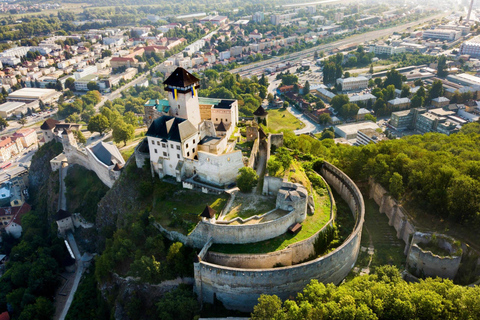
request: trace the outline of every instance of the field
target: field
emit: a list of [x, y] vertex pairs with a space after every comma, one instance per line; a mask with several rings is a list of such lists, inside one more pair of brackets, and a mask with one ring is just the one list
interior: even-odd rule
[[201, 219], [200, 215], [208, 204], [218, 215], [225, 205], [228, 200], [228, 195], [224, 194], [217, 195], [215, 194], [206, 194], [190, 190], [185, 190], [178, 184], [173, 184], [162, 181], [156, 181], [154, 187], [152, 215], [162, 226], [170, 230], [174, 230], [186, 234], [192, 231], [196, 225]]
[[286, 130], [294, 130], [301, 129], [305, 126], [304, 123], [299, 120], [294, 116], [286, 109], [268, 109], [268, 128], [275, 131]]

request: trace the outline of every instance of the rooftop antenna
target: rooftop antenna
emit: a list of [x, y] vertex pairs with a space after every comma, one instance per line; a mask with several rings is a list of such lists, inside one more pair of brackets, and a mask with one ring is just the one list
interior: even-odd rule
[[465, 23], [466, 24], [468, 25], [470, 21], [471, 12], [472, 10], [474, 0], [471, 0], [467, 16]]

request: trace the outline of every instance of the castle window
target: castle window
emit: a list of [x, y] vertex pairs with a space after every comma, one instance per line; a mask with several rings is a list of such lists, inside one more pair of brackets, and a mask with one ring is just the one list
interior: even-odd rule
[[178, 154], [177, 153], [177, 158], [180, 159], [180, 155]]
[[195, 138], [193, 141], [194, 145], [195, 143]]
[[228, 119], [225, 119], [225, 122], [228, 122]]
[[188, 142], [186, 145], [186, 148], [188, 148]]
[[162, 143], [162, 147], [165, 148], [166, 146], [166, 144], [164, 143]]
[[151, 142], [154, 146], [155, 142], [152, 140], [151, 141]]
[[163, 156], [166, 157], [169, 155], [165, 152], [163, 152]]
[[177, 150], [180, 150], [180, 146], [178, 144], [176, 147]]
[[158, 153], [156, 148], [155, 150], [154, 148], [154, 152], [157, 153]]
[[170, 146], [173, 150], [173, 144], [172, 144]]
[[157, 145], [160, 145], [160, 143], [161, 142], [157, 141]]
[[188, 153], [187, 151], [187, 157], [191, 156], [190, 155], [189, 151]]
[[216, 118], [216, 121], [218, 121], [218, 118]]
[[192, 153], [195, 153], [195, 148], [193, 148], [192, 151]]

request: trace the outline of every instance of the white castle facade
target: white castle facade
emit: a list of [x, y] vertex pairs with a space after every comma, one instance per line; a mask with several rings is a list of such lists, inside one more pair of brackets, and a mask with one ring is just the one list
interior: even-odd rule
[[168, 176], [175, 177], [178, 182], [191, 178], [197, 181], [206, 183], [221, 187], [234, 182], [240, 168], [244, 166], [241, 150], [235, 150], [235, 142], [229, 140], [238, 122], [238, 105], [237, 100], [202, 98], [198, 97], [199, 80], [182, 68], [178, 68], [164, 81], [165, 89], [168, 93], [168, 100], [149, 100], [145, 106], [145, 118], [148, 128], [147, 135], [149, 159], [151, 165], [152, 175], [157, 175], [161, 178]]

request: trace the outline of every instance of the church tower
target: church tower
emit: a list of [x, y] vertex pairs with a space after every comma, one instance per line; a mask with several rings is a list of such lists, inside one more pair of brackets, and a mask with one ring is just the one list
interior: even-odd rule
[[197, 130], [201, 120], [198, 96], [199, 80], [194, 76], [182, 68], [178, 67], [164, 82], [165, 90], [167, 92], [170, 109], [169, 113], [171, 116], [178, 117], [189, 120]]

